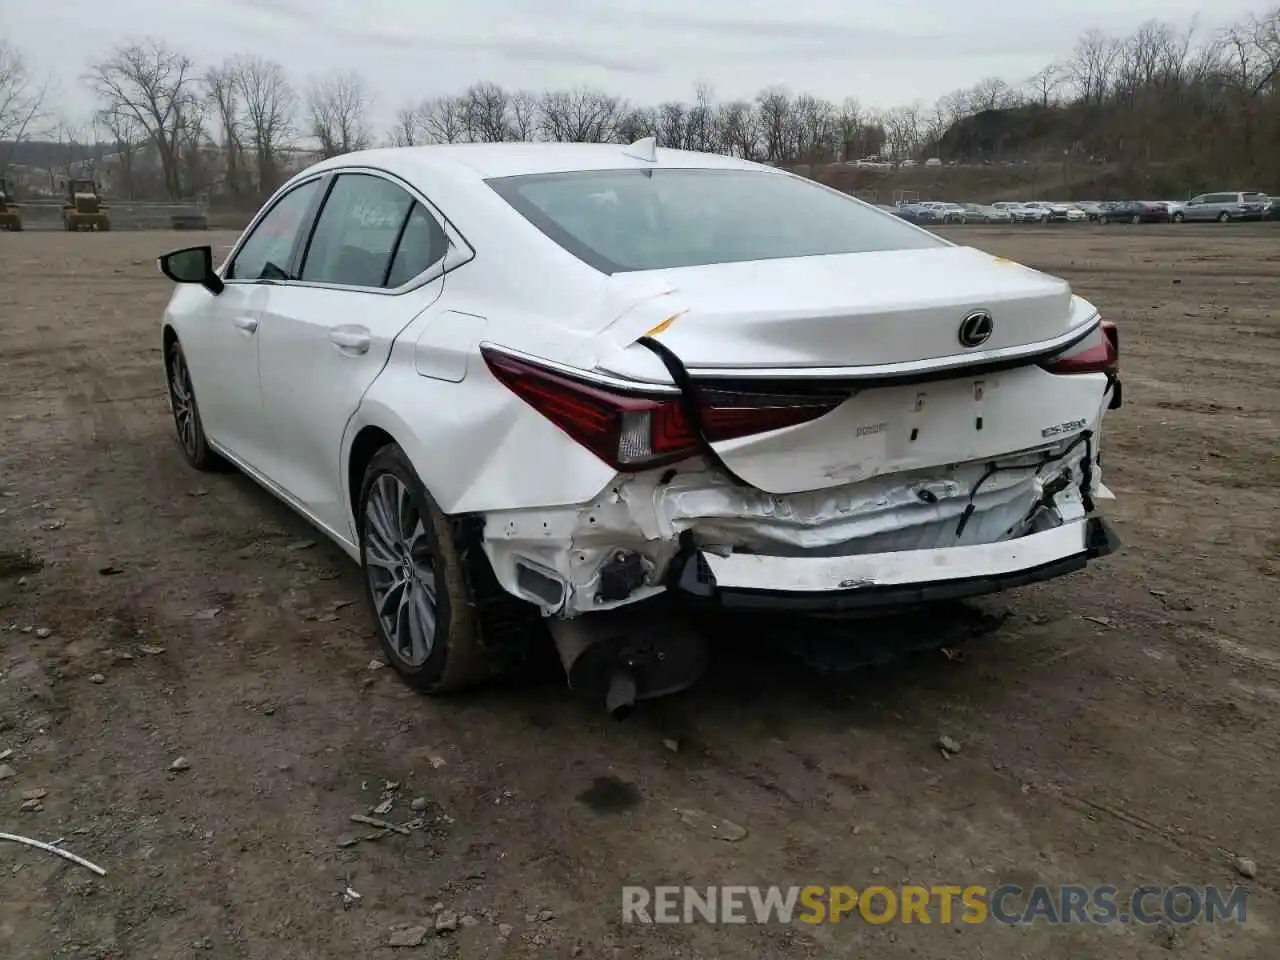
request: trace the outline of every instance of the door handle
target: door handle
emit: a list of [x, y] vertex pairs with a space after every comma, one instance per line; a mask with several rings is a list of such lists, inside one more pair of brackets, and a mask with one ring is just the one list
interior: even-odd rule
[[250, 334], [256, 331], [259, 322], [257, 318], [252, 316], [237, 316], [232, 318], [233, 324], [240, 329]]
[[367, 328], [352, 325], [336, 327], [329, 332], [329, 339], [340, 351], [357, 354], [364, 354], [369, 350], [371, 343], [371, 333]]

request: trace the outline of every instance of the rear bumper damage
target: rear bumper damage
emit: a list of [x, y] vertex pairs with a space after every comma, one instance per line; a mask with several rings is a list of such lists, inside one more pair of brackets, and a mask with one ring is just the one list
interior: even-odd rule
[[676, 584], [682, 592], [727, 608], [832, 612], [905, 606], [926, 602], [971, 597], [1051, 579], [1083, 568], [1091, 560], [1114, 552], [1120, 539], [1102, 517], [1088, 517], [1039, 533], [989, 544], [832, 558], [747, 555], [718, 556], [698, 550], [686, 558]]
[[1093, 512], [1093, 500], [1112, 498], [1099, 476], [1095, 434], [1087, 433], [1045, 447], [1002, 458], [883, 476], [821, 491], [780, 496], [738, 486], [711, 471], [620, 477], [593, 502], [562, 507], [489, 512], [485, 515], [483, 546], [500, 583], [511, 593], [539, 606], [546, 615], [564, 618], [622, 607], [669, 590], [688, 599], [728, 606], [839, 612], [977, 595], [1054, 577], [1077, 569], [1115, 549], [1116, 537]]

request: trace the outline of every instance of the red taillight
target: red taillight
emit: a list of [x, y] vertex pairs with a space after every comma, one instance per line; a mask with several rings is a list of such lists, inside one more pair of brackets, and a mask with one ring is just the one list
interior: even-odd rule
[[[495, 378], [580, 444], [618, 471], [637, 471], [676, 462], [702, 453], [694, 430], [686, 419], [681, 399], [677, 396], [606, 388], [484, 346], [481, 352]], [[813, 397], [754, 394], [708, 390], [701, 397], [700, 414], [707, 440], [717, 442], [765, 432], [814, 420], [840, 405], [844, 397]]]
[[1105, 373], [1114, 376], [1118, 374], [1119, 362], [1119, 350], [1118, 329], [1113, 321], [1102, 320], [1097, 330], [1064, 353], [1042, 363], [1043, 369], [1055, 374]]

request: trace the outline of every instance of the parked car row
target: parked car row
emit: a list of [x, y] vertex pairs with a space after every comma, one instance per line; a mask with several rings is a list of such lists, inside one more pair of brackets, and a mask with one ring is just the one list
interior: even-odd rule
[[1280, 218], [1280, 200], [1255, 191], [1204, 194], [1185, 201], [1124, 200], [1118, 201], [1003, 201], [987, 204], [934, 201], [913, 201], [877, 206], [907, 221], [921, 225], [982, 223], [986, 224], [1011, 223], [1096, 222], [1103, 225], [1112, 223], [1225, 222]]

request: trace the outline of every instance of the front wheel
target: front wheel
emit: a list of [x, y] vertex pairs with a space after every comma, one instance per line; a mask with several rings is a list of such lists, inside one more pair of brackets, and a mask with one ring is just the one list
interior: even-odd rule
[[361, 489], [357, 519], [367, 598], [387, 660], [407, 685], [427, 694], [442, 694], [468, 687], [488, 677], [493, 672], [483, 650], [479, 624], [461, 548], [452, 525], [424, 487], [403, 451], [392, 443], [376, 453], [366, 469]]
[[1141, 216], [1136, 214], [1132, 216], [1130, 223], [1137, 225], [1141, 223]]
[[1218, 222], [1223, 223], [1228, 223], [1231, 219], [1230, 214], [1226, 211], [1222, 211], [1218, 217]]
[[209, 447], [200, 416], [189, 370], [180, 344], [176, 339], [170, 344], [166, 358], [166, 364], [170, 403], [179, 442], [184, 456], [188, 463], [197, 470], [210, 471], [221, 469], [225, 462]]
[[1173, 222], [1177, 223], [1181, 223], [1185, 221], [1185, 215], [1181, 212], [1175, 212], [1172, 217]]
[[1098, 222], [1102, 225], [1106, 225], [1110, 222], [1108, 216], [1104, 215], [1099, 215]]

